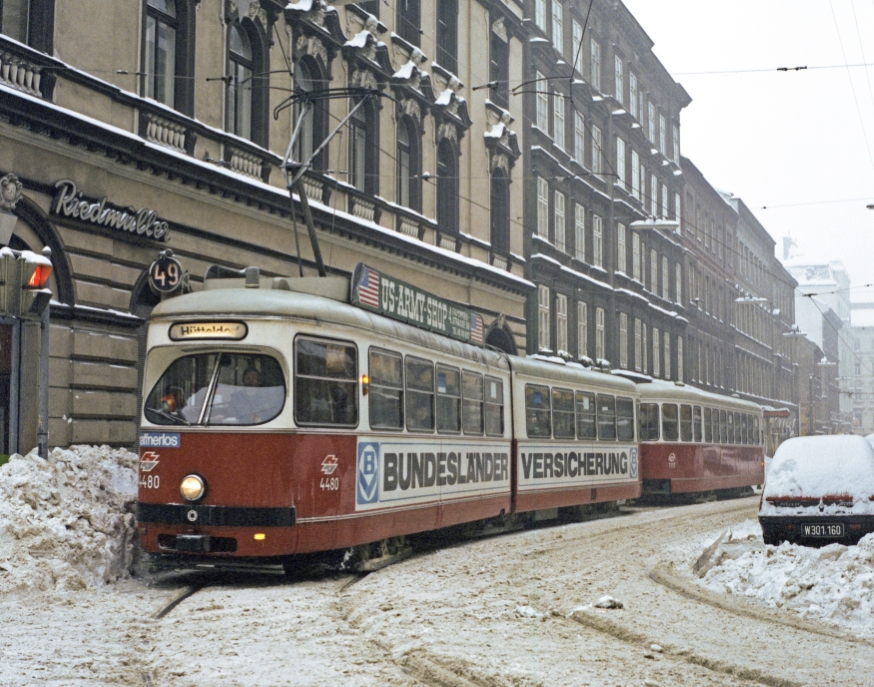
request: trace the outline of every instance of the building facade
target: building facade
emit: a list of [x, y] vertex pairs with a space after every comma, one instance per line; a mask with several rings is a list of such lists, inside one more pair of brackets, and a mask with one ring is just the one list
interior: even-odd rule
[[525, 96], [526, 179], [525, 242], [530, 278], [538, 287], [529, 302], [529, 353], [555, 355], [569, 360], [608, 361], [611, 366], [667, 379], [685, 378], [685, 277], [681, 241], [675, 229], [666, 232], [637, 224], [648, 220], [676, 220], [681, 211], [683, 179], [680, 163], [680, 111], [691, 101], [687, 93], [671, 77], [652, 51], [653, 43], [621, 2], [536, 0], [526, 6], [529, 34], [525, 64], [530, 66], [516, 92]]
[[[171, 249], [187, 271], [191, 289], [197, 289], [211, 263], [234, 269], [257, 264], [265, 275], [315, 274], [316, 262], [305, 232], [298, 195], [290, 199], [281, 165], [295, 131], [292, 159], [306, 168], [302, 177], [328, 273], [348, 275], [359, 261], [478, 311], [485, 318], [487, 343], [511, 352], [527, 350], [526, 309], [532, 289], [523, 255], [523, 168], [515, 127], [524, 120], [523, 102], [476, 87], [498, 80], [500, 94], [522, 79], [525, 49], [522, 3], [476, 2], [347, 3], [335, 8], [317, 0], [290, 3], [278, 0], [3, 0], [0, 29], [0, 175], [21, 184], [10, 248], [38, 250], [50, 246], [54, 262], [50, 374], [50, 444], [90, 443], [133, 444], [136, 438], [144, 320], [158, 299], [148, 288], [146, 271], [161, 250]], [[324, 147], [325, 138], [350, 115]]]

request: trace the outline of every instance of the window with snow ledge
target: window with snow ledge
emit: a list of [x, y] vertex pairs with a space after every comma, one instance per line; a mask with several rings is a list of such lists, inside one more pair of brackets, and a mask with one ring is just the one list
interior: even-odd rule
[[420, 43], [421, 9], [420, 4], [420, 0], [396, 0], [395, 26], [395, 30], [398, 35], [409, 43], [418, 47]]
[[52, 55], [53, 47], [55, 0], [1, 0], [0, 5], [0, 33], [34, 49]]
[[226, 88], [226, 130], [266, 148], [268, 144], [267, 127], [267, 114], [268, 96], [267, 81], [259, 76], [267, 70], [268, 57], [262, 37], [264, 32], [249, 18], [231, 23], [228, 29], [228, 39], [227, 70], [229, 78]]
[[458, 4], [457, 0], [438, 0], [437, 5], [437, 29], [436, 52], [437, 62], [446, 69], [453, 73], [457, 73], [457, 38]]

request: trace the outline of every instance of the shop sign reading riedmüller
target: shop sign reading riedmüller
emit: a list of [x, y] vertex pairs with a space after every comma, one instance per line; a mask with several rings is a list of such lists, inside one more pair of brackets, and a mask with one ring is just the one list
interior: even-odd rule
[[167, 222], [159, 219], [154, 211], [144, 208], [137, 210], [131, 207], [123, 208], [108, 202], [105, 197], [99, 200], [87, 198], [78, 189], [73, 180], [65, 179], [55, 183], [57, 191], [52, 206], [52, 212], [58, 216], [75, 218], [92, 224], [146, 237], [165, 242], [169, 240], [169, 226]]

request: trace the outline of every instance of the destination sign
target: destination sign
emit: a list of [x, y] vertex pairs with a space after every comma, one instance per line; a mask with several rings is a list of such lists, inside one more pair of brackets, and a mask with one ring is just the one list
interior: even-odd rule
[[174, 323], [169, 330], [169, 338], [174, 341], [196, 339], [207, 339], [240, 340], [247, 336], [247, 324], [240, 322], [193, 322], [191, 323]]
[[484, 333], [483, 319], [480, 315], [397, 279], [359, 263], [353, 271], [351, 300], [352, 304], [397, 320], [450, 337], [457, 340], [482, 346]]

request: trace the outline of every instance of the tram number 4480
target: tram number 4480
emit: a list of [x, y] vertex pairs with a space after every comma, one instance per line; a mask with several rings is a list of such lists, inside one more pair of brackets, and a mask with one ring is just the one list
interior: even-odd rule
[[324, 491], [334, 491], [339, 490], [340, 482], [339, 478], [326, 478], [324, 477], [320, 479], [320, 489]]
[[160, 485], [160, 475], [141, 475], [139, 481], [139, 487], [147, 489], [158, 489]]

